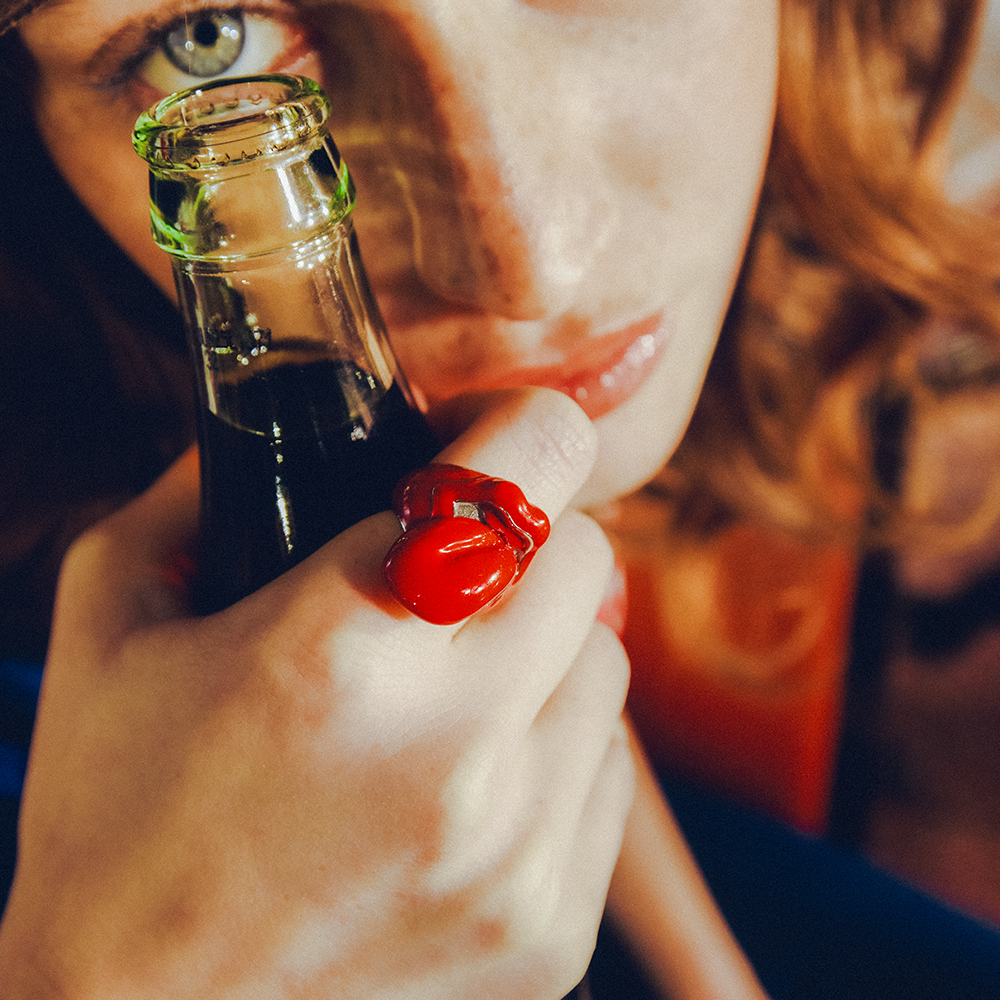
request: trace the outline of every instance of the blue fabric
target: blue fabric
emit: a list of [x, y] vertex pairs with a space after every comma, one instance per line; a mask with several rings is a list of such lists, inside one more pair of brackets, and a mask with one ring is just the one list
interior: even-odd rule
[[[781, 824], [668, 777], [661, 777], [668, 798], [720, 907], [773, 1000], [998, 1000], [1000, 996], [1000, 933], [961, 914], [879, 870], [860, 857], [819, 840], [804, 837]], [[611, 928], [603, 928], [591, 977], [594, 1000], [648, 1000], [648, 993]]]
[[28, 754], [28, 750], [42, 674], [42, 665], [0, 659], [0, 906], [6, 898], [13, 874], [15, 860], [17, 812]]
[[0, 660], [0, 703], [5, 704], [10, 700], [18, 703], [23, 707], [28, 707], [33, 711], [39, 695], [42, 677], [42, 665], [9, 660]]
[[26, 749], [0, 745], [0, 797], [15, 798], [20, 797], [26, 767], [28, 754]]

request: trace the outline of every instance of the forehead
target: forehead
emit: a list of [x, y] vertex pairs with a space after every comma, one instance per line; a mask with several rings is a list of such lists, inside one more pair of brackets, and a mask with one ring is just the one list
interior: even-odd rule
[[[555, 13], [621, 17], [639, 16], [663, 5], [666, 0], [516, 0], [522, 6]], [[0, 35], [34, 10], [41, 8], [52, 10], [72, 4], [75, 0], [0, 0]], [[409, 8], [420, 6], [420, 0], [388, 0], [382, 6], [391, 7], [397, 12], [404, 12]], [[107, 6], [116, 9], [119, 13], [127, 11], [129, 7], [149, 6], [149, 3], [137, 4], [128, 0], [108, 3], [104, 0]], [[194, 8], [201, 6], [217, 6], [220, 0], [189, 0], [183, 6]], [[322, 5], [325, 0], [292, 0], [292, 5], [305, 7]], [[95, 0], [89, 5], [100, 8], [103, 4], [102, 0]], [[380, 5], [377, 0], [361, 5], [376, 7]], [[470, 0], [474, 5], [481, 0]]]
[[[508, 58], [543, 58], [548, 36], [565, 42], [567, 48], [621, 56], [623, 46], [646, 57], [657, 52], [657, 73], [668, 67], [674, 75], [690, 75], [692, 60], [700, 65], [712, 61], [700, 55], [731, 48], [734, 34], [742, 38], [748, 14], [758, 7], [773, 5], [777, 0], [631, 0], [352, 0], [348, 4], [340, 0], [0, 0], [0, 17], [19, 15], [18, 29], [33, 56], [58, 78], [90, 78], [106, 47], [121, 50], [123, 37], [136, 43], [191, 12], [234, 7], [265, 17], [308, 17], [308, 27], [321, 29], [312, 40], [324, 50], [336, 47], [337, 12], [351, 11], [383, 26], [392, 23], [419, 38], [445, 37], [458, 54], [484, 48]], [[633, 78], [640, 70], [627, 55], [618, 59], [618, 69]], [[595, 76], [588, 62], [578, 62], [576, 69]], [[496, 33], [502, 33], [505, 42], [498, 47]], [[328, 11], [333, 21], [322, 20]]]

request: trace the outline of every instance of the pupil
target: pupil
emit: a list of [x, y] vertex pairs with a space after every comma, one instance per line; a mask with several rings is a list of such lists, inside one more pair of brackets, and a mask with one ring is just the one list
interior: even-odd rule
[[196, 24], [193, 34], [194, 40], [201, 47], [210, 47], [214, 45], [218, 39], [220, 33], [218, 27], [211, 20], [203, 19]]
[[214, 11], [202, 13], [192, 25], [181, 20], [167, 34], [162, 44], [162, 52], [176, 68], [189, 75], [208, 78], [222, 75], [228, 72], [240, 57], [244, 44], [244, 19], [241, 11], [235, 10], [230, 12]]

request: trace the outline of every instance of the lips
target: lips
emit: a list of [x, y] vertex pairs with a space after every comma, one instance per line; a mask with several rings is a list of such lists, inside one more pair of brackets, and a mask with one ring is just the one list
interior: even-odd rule
[[656, 367], [668, 338], [663, 315], [657, 314], [630, 325], [616, 332], [595, 338], [561, 363], [520, 369], [505, 375], [495, 381], [489, 388], [505, 388], [527, 385], [545, 386], [559, 390], [574, 399], [593, 421], [617, 408], [637, 391]]
[[552, 386], [572, 397], [593, 420], [615, 409], [636, 392], [656, 366], [667, 340], [666, 330], [661, 316], [655, 316], [630, 326], [614, 337], [613, 344], [602, 363], [586, 368]]
[[[594, 333], [588, 321], [570, 316], [554, 321], [512, 321], [471, 311], [445, 310], [437, 303], [412, 295], [383, 293], [378, 297], [398, 357], [416, 395], [433, 408], [460, 394], [533, 386], [551, 387], [573, 398], [593, 420], [619, 407], [637, 391], [655, 369], [669, 338], [669, 325], [659, 312], [607, 333]], [[532, 346], [518, 347], [524, 339]]]

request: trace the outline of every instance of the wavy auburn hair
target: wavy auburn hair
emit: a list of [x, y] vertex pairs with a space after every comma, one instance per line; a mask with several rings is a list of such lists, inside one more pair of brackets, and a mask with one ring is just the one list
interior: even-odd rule
[[[996, 376], [1000, 357], [1000, 219], [947, 201], [942, 182], [947, 140], [983, 12], [981, 5], [963, 0], [783, 0], [777, 117], [761, 203], [740, 281], [690, 427], [670, 466], [655, 484], [672, 498], [681, 526], [703, 530], [736, 514], [762, 515], [794, 531], [872, 542], [897, 541], [916, 529], [916, 518], [899, 497], [902, 456], [914, 405], [932, 404], [935, 397]], [[967, 371], [936, 380], [918, 363], [920, 332], [930, 316], [944, 317], [968, 332], [977, 345]]]

